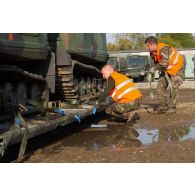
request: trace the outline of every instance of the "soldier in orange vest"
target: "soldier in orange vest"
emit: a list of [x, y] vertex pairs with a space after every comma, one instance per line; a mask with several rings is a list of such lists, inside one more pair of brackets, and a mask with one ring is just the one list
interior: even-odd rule
[[169, 45], [162, 43], [158, 42], [158, 41], [155, 37], [151, 36], [149, 36], [145, 41], [146, 46], [149, 50], [152, 58], [156, 67], [160, 72], [160, 76], [159, 81], [157, 87], [157, 97], [160, 103], [158, 108], [153, 109], [153, 113], [175, 113], [176, 111], [176, 101], [178, 92], [178, 88], [183, 82], [183, 71], [184, 61], [183, 57], [176, 49]]
[[104, 92], [100, 97], [97, 103], [98, 104], [99, 104], [105, 101], [105, 100], [108, 96], [112, 97], [115, 103], [110, 106], [106, 109], [106, 113], [114, 117], [114, 118], [131, 121], [139, 119], [138, 113], [134, 111], [139, 107], [140, 103], [140, 99], [142, 95], [136, 84], [131, 81], [128, 77], [115, 71], [114, 70], [111, 65], [107, 64], [102, 69], [102, 73], [103, 77], [107, 80], [107, 86], [104, 90]]

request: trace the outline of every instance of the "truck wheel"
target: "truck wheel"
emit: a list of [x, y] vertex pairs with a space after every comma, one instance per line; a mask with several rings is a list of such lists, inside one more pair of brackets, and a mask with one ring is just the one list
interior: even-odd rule
[[145, 81], [145, 76], [140, 76], [139, 79], [139, 81]]
[[133, 82], [139, 82], [140, 78], [139, 77], [135, 77], [134, 79], [133, 77]]

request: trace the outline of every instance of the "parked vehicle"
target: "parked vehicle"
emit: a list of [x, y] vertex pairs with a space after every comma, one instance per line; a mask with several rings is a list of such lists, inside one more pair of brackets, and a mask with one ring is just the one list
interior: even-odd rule
[[152, 65], [152, 61], [150, 60], [150, 56], [144, 55], [133, 54], [125, 53], [118, 53], [113, 54], [109, 54], [108, 64], [109, 62], [114, 68], [116, 70], [124, 74], [129, 77], [134, 79], [134, 81], [148, 81], [149, 77], [149, 70]]

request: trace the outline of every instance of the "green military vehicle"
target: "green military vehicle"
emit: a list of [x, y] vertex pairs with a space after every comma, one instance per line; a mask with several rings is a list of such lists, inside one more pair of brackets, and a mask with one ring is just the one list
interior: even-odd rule
[[109, 56], [107, 63], [111, 65], [114, 69], [114, 70], [125, 74], [125, 73], [127, 69], [127, 62], [126, 58], [122, 57], [114, 56]]
[[9, 33], [2, 33], [0, 36], [0, 158], [3, 156], [8, 146], [17, 143], [21, 142], [18, 158], [19, 162], [21, 160], [25, 151], [28, 139], [55, 129], [59, 126], [64, 126], [72, 122], [76, 121], [80, 122], [81, 118], [95, 114], [96, 108], [91, 105], [99, 96], [103, 89], [104, 80], [100, 71], [106, 62], [108, 57], [106, 49], [106, 36], [102, 33]]
[[149, 79], [149, 70], [152, 65], [152, 61], [150, 60], [150, 56], [146, 55], [135, 54], [129, 53], [110, 53], [109, 56], [108, 63], [110, 63], [114, 68], [116, 70], [124, 74], [129, 77], [134, 79], [134, 81], [148, 81]]
[[11, 33], [1, 33], [0, 38], [0, 112], [8, 112], [12, 110], [20, 104], [26, 106], [28, 103], [28, 98], [35, 101], [50, 100], [60, 100], [69, 103], [80, 103], [85, 101], [89, 101], [98, 95], [102, 90], [103, 81], [101, 80], [102, 76], [100, 71], [102, 66], [106, 63], [107, 59], [106, 44], [106, 38], [105, 34], [98, 33], [94, 34], [90, 33]]

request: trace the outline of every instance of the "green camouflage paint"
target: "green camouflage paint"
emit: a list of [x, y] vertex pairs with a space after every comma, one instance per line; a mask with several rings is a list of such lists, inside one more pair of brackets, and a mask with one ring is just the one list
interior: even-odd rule
[[88, 58], [100, 62], [106, 62], [107, 58], [106, 43], [106, 38], [105, 34], [101, 33], [2, 33], [0, 36], [0, 54], [1, 56], [5, 55], [7, 58], [7, 55], [14, 57], [17, 57], [18, 60], [22, 60], [26, 59], [31, 60], [43, 60], [47, 59], [48, 54], [50, 50], [56, 51], [57, 48], [74, 56], [76, 55], [84, 58]]

